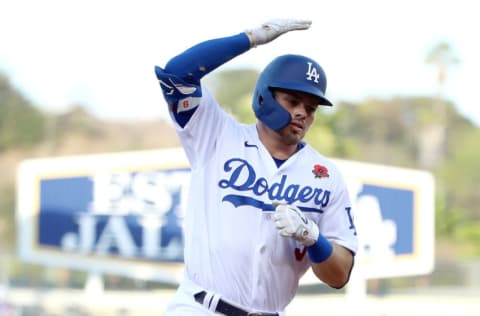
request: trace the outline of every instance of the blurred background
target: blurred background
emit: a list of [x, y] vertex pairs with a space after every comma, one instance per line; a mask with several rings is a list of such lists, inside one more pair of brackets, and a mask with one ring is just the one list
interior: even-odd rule
[[315, 123], [306, 140], [327, 157], [420, 170], [431, 173], [435, 180], [435, 223], [434, 270], [426, 275], [371, 279], [366, 282], [366, 296], [351, 297], [347, 290], [332, 290], [321, 284], [302, 286], [290, 309], [290, 315], [318, 315], [322, 309], [332, 315], [393, 315], [418, 315], [433, 311], [437, 315], [477, 315], [480, 308], [480, 124], [480, 110], [475, 84], [480, 68], [480, 45], [476, 39], [480, 24], [469, 1], [305, 1], [258, 1], [226, 2], [210, 0], [163, 3], [155, 1], [27, 1], [0, 0], [0, 315], [159, 315], [176, 287], [162, 282], [111, 275], [90, 275], [85, 271], [22, 262], [17, 254], [16, 197], [17, 166], [25, 159], [172, 148], [180, 145], [168, 116], [153, 70], [154, 65], [164, 65], [170, 57], [203, 40], [235, 34], [274, 17], [313, 19], [311, 31], [293, 33], [246, 53], [209, 75], [204, 81], [212, 90], [221, 104], [242, 122], [255, 122], [250, 104], [255, 81], [263, 66], [275, 56], [285, 53], [300, 53], [316, 59], [325, 69], [329, 80], [327, 94], [336, 104], [333, 109], [320, 109]]

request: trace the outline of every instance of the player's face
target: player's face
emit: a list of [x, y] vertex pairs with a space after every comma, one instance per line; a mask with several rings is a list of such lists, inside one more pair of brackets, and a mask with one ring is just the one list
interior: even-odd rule
[[318, 98], [310, 94], [298, 91], [284, 90], [276, 90], [274, 93], [275, 98], [279, 104], [289, 112], [292, 119], [289, 125], [280, 130], [279, 132], [284, 140], [289, 144], [296, 144], [303, 138], [314, 121], [315, 115], [319, 102]]

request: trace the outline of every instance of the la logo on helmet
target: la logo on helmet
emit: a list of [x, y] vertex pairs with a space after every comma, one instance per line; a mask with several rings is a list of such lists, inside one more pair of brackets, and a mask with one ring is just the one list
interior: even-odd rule
[[314, 82], [317, 83], [320, 76], [316, 68], [312, 66], [312, 62], [307, 62], [308, 66], [308, 69], [306, 75], [307, 77], [305, 78], [311, 82], [313, 77]]

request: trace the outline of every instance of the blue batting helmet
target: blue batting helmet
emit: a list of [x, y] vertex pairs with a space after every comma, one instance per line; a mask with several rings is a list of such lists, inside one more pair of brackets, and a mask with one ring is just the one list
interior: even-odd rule
[[321, 66], [313, 60], [304, 56], [288, 54], [280, 56], [276, 58], [266, 66], [260, 75], [256, 84], [253, 101], [253, 107], [256, 117], [270, 128], [274, 130], [279, 130], [289, 124], [291, 120], [290, 113], [281, 106], [275, 99], [272, 93], [272, 89], [278, 88], [299, 91], [311, 94], [319, 98], [319, 104], [331, 106], [333, 104], [325, 97], [326, 85], [326, 76]]

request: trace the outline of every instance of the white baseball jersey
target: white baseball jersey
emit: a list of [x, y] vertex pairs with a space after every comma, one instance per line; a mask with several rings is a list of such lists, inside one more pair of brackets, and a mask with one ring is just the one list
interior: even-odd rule
[[297, 289], [299, 280], [311, 264], [304, 246], [290, 238], [280, 236], [274, 223], [272, 201], [281, 201], [298, 206], [312, 220], [318, 224], [320, 233], [328, 239], [355, 252], [357, 248], [357, 241], [351, 217], [349, 197], [344, 180], [334, 164], [307, 145], [278, 167], [260, 140], [255, 125], [239, 124], [221, 108], [208, 90], [203, 87], [203, 95], [200, 105], [184, 128], [176, 127], [192, 168], [188, 206], [186, 212], [184, 239], [185, 247], [186, 278], [202, 289], [220, 294], [222, 298], [244, 309], [271, 312], [281, 312], [293, 298]]

